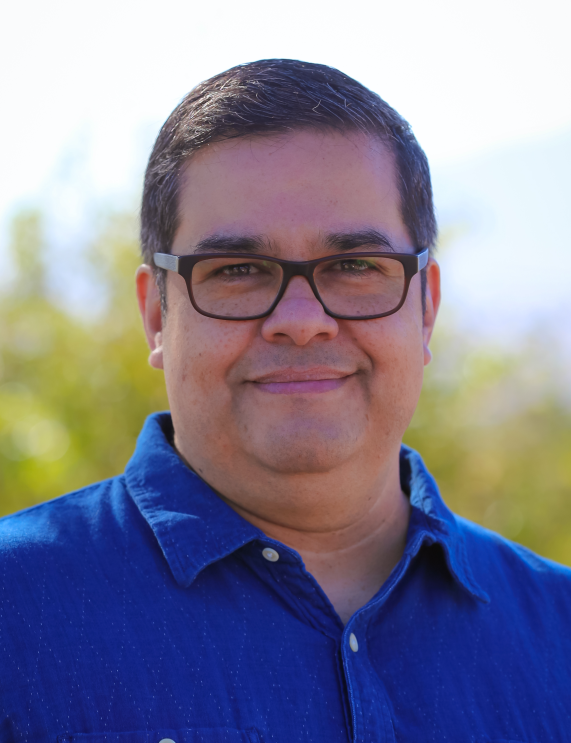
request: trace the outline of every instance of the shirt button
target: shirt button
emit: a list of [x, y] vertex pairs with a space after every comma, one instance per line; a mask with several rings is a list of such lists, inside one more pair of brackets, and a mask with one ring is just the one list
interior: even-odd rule
[[356, 637], [354, 633], [351, 633], [349, 637], [349, 643], [350, 647], [353, 652], [357, 652], [359, 648], [358, 642]]
[[277, 562], [279, 559], [279, 553], [276, 551], [270, 548], [265, 548], [262, 552], [263, 557], [267, 560], [271, 562]]
[[176, 742], [169, 738], [164, 738], [159, 741], [159, 743], [174, 743]]

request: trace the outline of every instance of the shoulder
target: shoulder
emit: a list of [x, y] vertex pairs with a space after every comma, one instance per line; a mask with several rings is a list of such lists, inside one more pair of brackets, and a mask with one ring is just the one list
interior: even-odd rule
[[72, 555], [78, 544], [88, 541], [94, 542], [101, 538], [106, 528], [120, 527], [121, 513], [125, 509], [128, 496], [121, 476], [86, 487], [0, 519], [0, 563], [15, 558], [22, 560], [28, 555], [37, 560], [41, 554], [56, 551], [63, 555], [66, 551]]
[[126, 556], [136, 551], [141, 539], [148, 540], [143, 518], [126, 489], [122, 476], [85, 488], [6, 517], [0, 520], [0, 632], [4, 641], [0, 643], [0, 667], [4, 655], [18, 649], [24, 654], [26, 643], [37, 640], [37, 631], [55, 633], [59, 626], [68, 626], [83, 613], [86, 596], [107, 596], [107, 601], [116, 602], [121, 576], [126, 564]]
[[555, 611], [562, 610], [571, 618], [571, 572], [570, 568], [538, 555], [529, 549], [461, 517], [456, 517], [464, 542], [467, 561], [476, 580], [490, 595], [492, 599], [514, 602], [522, 607], [535, 605], [544, 612], [548, 606]]

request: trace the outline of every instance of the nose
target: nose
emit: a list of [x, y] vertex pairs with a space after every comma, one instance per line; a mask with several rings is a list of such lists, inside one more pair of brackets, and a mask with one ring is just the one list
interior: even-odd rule
[[315, 296], [307, 280], [300, 276], [293, 276], [290, 281], [284, 295], [272, 313], [265, 320], [262, 327], [262, 337], [269, 342], [287, 342], [288, 339], [298, 346], [304, 346], [314, 338], [318, 337], [324, 340], [335, 338], [339, 330], [337, 321], [326, 314], [321, 304]]

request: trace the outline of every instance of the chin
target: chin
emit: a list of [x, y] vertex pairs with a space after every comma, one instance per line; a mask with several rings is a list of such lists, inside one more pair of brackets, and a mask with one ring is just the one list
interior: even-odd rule
[[330, 471], [355, 455], [359, 448], [360, 436], [353, 430], [341, 430], [331, 427], [306, 425], [293, 427], [286, 429], [272, 429], [259, 432], [249, 444], [248, 448], [262, 466], [284, 474], [296, 474], [321, 473]]

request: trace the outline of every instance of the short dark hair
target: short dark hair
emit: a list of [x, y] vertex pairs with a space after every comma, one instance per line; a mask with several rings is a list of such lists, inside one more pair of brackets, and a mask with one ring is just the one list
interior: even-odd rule
[[[141, 243], [143, 259], [152, 266], [154, 252], [170, 252], [178, 222], [178, 188], [181, 169], [192, 154], [209, 143], [241, 137], [285, 133], [301, 129], [348, 132], [359, 131], [378, 137], [393, 153], [399, 178], [402, 218], [415, 247], [434, 248], [437, 234], [428, 161], [407, 122], [378, 95], [338, 70], [324, 65], [284, 59], [269, 59], [236, 66], [196, 86], [173, 111], [161, 129], [151, 154], [145, 176], [141, 212]], [[155, 269], [164, 311], [166, 306], [164, 269]]]

